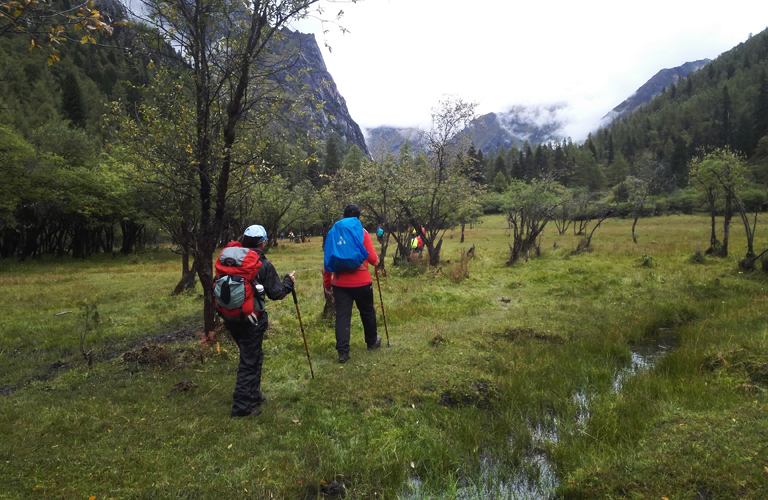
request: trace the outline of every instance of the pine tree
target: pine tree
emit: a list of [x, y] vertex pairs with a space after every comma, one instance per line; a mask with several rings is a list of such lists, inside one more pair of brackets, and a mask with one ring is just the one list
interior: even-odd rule
[[586, 144], [585, 144], [589, 150], [592, 154], [595, 160], [598, 160], [598, 155], [597, 150], [592, 139], [592, 137], [590, 133], [589, 135]]
[[614, 162], [615, 154], [613, 138], [612, 134], [609, 133], [608, 138], [608, 142], [607, 161], [608, 165], [610, 165]]
[[345, 170], [357, 172], [363, 164], [367, 159], [360, 148], [354, 143], [345, 156], [343, 160], [343, 167]]
[[332, 136], [327, 139], [326, 144], [325, 164], [324, 173], [325, 175], [332, 176], [338, 172], [341, 166], [338, 147], [334, 138]]
[[494, 162], [494, 168], [493, 172], [494, 180], [498, 173], [502, 173], [506, 178], [507, 174], [507, 167], [504, 161], [503, 155], [498, 155]]
[[467, 152], [468, 162], [467, 174], [470, 180], [479, 184], [483, 184], [485, 181], [485, 177], [483, 173], [482, 151], [479, 152], [475, 149], [474, 144], [471, 144]]
[[732, 121], [733, 109], [731, 100], [729, 94], [727, 85], [723, 86], [722, 96], [720, 104], [720, 132], [721, 146], [730, 146], [732, 143]]
[[679, 137], [672, 137], [674, 147], [669, 164], [670, 172], [677, 187], [683, 187], [687, 185], [688, 177], [687, 165], [689, 160], [687, 144], [683, 138]]
[[762, 71], [760, 77], [760, 84], [758, 94], [754, 108], [754, 118], [756, 141], [758, 141], [763, 136], [768, 134], [768, 77], [764, 71]]
[[69, 120], [72, 126], [81, 129], [85, 127], [86, 117], [82, 93], [78, 81], [74, 74], [70, 72], [66, 75], [62, 85], [62, 110], [65, 118]]
[[686, 91], [687, 96], [690, 98], [693, 92], [693, 84], [692, 79], [690, 73], [687, 78]]

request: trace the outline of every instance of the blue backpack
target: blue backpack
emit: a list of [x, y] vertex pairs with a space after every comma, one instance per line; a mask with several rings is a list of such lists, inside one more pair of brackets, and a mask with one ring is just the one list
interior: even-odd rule
[[354, 217], [347, 217], [336, 222], [327, 235], [324, 251], [324, 266], [326, 271], [335, 273], [359, 268], [366, 260], [369, 253], [365, 248], [363, 242], [363, 237], [364, 230], [358, 218]]

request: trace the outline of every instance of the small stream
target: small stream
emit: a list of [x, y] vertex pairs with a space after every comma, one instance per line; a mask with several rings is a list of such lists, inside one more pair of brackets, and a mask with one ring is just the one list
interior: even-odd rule
[[[490, 457], [483, 457], [481, 476], [470, 484], [459, 489], [456, 497], [463, 500], [470, 500], [492, 498], [516, 500], [549, 500], [554, 498], [559, 482], [555, 467], [547, 455], [547, 446], [557, 444], [559, 439], [557, 417], [552, 417], [546, 424], [527, 422], [531, 438], [531, 446], [524, 458], [524, 464], [514, 471], [505, 470]], [[627, 380], [654, 367], [658, 360], [680, 345], [677, 336], [672, 329], [660, 328], [656, 336], [640, 340], [632, 347], [630, 364], [617, 372], [612, 384], [612, 393], [619, 393], [623, 388]], [[579, 428], [584, 429], [590, 417], [590, 396], [582, 391], [577, 391], [572, 398], [577, 406], [576, 419]], [[421, 483], [417, 478], [412, 478], [399, 498], [413, 500], [431, 498], [440, 498], [423, 491]], [[510, 446], [515, 446], [514, 440], [510, 439]]]
[[621, 391], [626, 380], [653, 367], [660, 358], [679, 346], [677, 335], [672, 329], [664, 328], [658, 329], [658, 336], [643, 339], [635, 344], [632, 348], [630, 365], [619, 371], [614, 380], [613, 385], [613, 392], [617, 393]]

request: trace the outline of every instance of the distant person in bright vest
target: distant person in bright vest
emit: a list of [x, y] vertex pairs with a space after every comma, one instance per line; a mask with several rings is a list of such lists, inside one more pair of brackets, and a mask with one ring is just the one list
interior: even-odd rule
[[415, 235], [415, 232], [411, 235], [410, 242], [411, 254], [411, 258], [417, 257], [418, 239]]
[[[268, 327], [268, 318], [266, 310], [257, 313], [255, 320], [250, 320], [243, 318], [225, 318], [224, 324], [239, 347], [240, 357], [231, 413], [231, 417], [258, 416], [261, 412], [259, 406], [267, 401], [261, 391], [261, 375], [264, 356], [262, 346], [264, 333]], [[217, 263], [217, 277], [220, 262], [227, 262], [231, 264], [233, 260], [245, 260], [250, 254], [254, 252], [260, 261], [260, 266], [252, 282], [252, 286], [259, 284], [264, 287], [264, 293], [270, 300], [281, 300], [294, 289], [295, 271], [287, 275], [281, 281], [272, 263], [264, 256], [263, 249], [267, 240], [267, 233], [263, 226], [253, 224], [245, 230], [241, 243], [236, 241], [231, 242], [222, 250]], [[254, 301], [263, 300], [254, 291]]]
[[[373, 245], [369, 233], [363, 229], [360, 235], [364, 246], [368, 253], [368, 257], [359, 268], [336, 273], [332, 273], [324, 268], [323, 273], [323, 282], [325, 293], [334, 297], [336, 312], [335, 326], [336, 346], [339, 362], [344, 363], [350, 359], [351, 319], [353, 302], [357, 307], [363, 324], [365, 341], [369, 351], [379, 348], [381, 344], [381, 337], [377, 335], [376, 315], [374, 307], [374, 297], [372, 285], [372, 278], [368, 265], [378, 265], [378, 257]], [[343, 218], [355, 217], [359, 218], [361, 209], [355, 204], [348, 204], [343, 211]]]
[[383, 240], [384, 232], [383, 228], [380, 225], [377, 230], [377, 238], [380, 244], [383, 244]]

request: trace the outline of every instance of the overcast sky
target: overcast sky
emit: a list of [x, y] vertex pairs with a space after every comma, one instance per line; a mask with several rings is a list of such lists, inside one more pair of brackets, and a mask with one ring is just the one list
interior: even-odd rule
[[[768, 27], [768, 0], [646, 0], [638, 3], [621, 0], [540, 0], [536, 1], [476, 0], [363, 0], [357, 3], [325, 3], [326, 15], [344, 10], [340, 24], [350, 32], [343, 34], [330, 24], [324, 36], [318, 22], [302, 21], [292, 28], [315, 33], [327, 66], [347, 104], [353, 119], [364, 129], [382, 125], [427, 127], [430, 109], [446, 94], [456, 94], [464, 100], [478, 102], [478, 114], [506, 110], [515, 104], [536, 105], [568, 103], [561, 116], [569, 122], [565, 134], [582, 141], [604, 115], [660, 70], [703, 58], [713, 58]], [[331, 53], [323, 45], [325, 40], [331, 47]]]

